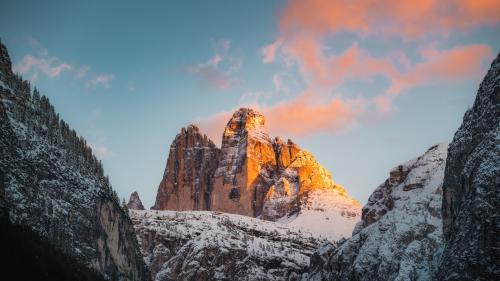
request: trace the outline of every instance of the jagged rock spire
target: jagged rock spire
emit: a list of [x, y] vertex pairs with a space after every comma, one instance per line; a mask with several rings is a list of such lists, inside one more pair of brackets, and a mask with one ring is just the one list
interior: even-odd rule
[[127, 208], [129, 209], [138, 210], [145, 210], [141, 200], [140, 199], [139, 195], [135, 190], [130, 196], [129, 200], [127, 204]]

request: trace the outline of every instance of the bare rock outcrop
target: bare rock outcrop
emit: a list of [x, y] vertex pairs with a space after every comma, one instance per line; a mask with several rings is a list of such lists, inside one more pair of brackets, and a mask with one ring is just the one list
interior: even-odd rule
[[206, 135], [202, 135], [197, 127], [190, 124], [187, 128], [183, 128], [171, 144], [168, 158], [163, 178], [159, 186], [155, 203], [152, 209], [163, 210], [211, 210], [211, 195], [213, 187], [213, 176], [217, 168], [220, 151], [211, 140], [208, 139]]
[[437, 280], [500, 280], [500, 245], [499, 241], [500, 227], [500, 78], [500, 55], [498, 55], [484, 79], [479, 88], [473, 107], [465, 113], [462, 124], [455, 134], [449, 148], [443, 186], [443, 203], [442, 207], [445, 244], [439, 272]]
[[243, 108], [234, 113], [227, 125], [223, 134], [221, 150], [221, 156], [214, 180], [214, 192], [212, 196], [214, 210], [250, 216], [256, 216], [260, 215], [266, 194], [272, 184], [275, 173], [276, 159], [272, 141], [265, 129], [265, 119], [263, 115], [251, 109]]
[[128, 203], [126, 205], [128, 209], [139, 210], [145, 210], [145, 209], [140, 199], [139, 195], [135, 190], [130, 196]]

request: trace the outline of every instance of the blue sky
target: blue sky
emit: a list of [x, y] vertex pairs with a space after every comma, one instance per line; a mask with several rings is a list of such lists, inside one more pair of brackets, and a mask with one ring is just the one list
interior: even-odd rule
[[[268, 116], [270, 134], [291, 138], [303, 148], [311, 151], [332, 174], [335, 181], [344, 185], [350, 194], [364, 204], [371, 193], [387, 176], [392, 167], [421, 154], [434, 143], [451, 141], [466, 109], [471, 106], [481, 79], [500, 47], [498, 16], [483, 13], [491, 8], [464, 14], [466, 25], [456, 21], [442, 29], [438, 20], [432, 29], [417, 19], [406, 25], [398, 25], [398, 17], [390, 15], [353, 24], [334, 12], [347, 7], [325, 5], [321, 0], [314, 0], [318, 5], [298, 15], [292, 11], [302, 8], [296, 2], [272, 1], [151, 1], [146, 4], [135, 1], [49, 1], [2, 1], [0, 36], [8, 48], [17, 71], [30, 80], [49, 98], [63, 118], [92, 144], [102, 159], [113, 186], [122, 198], [137, 190], [147, 207], [152, 205], [165, 165], [170, 143], [181, 128], [192, 122], [197, 123], [218, 143], [229, 114], [239, 106], [254, 106]], [[361, 14], [372, 12], [361, 5], [355, 9]], [[387, 18], [390, 24], [399, 28], [386, 28]], [[327, 20], [317, 22], [324, 15]]]

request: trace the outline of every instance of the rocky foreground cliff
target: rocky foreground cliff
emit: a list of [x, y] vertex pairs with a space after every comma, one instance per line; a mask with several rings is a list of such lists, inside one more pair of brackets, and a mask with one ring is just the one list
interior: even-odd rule
[[500, 226], [499, 220], [500, 154], [500, 54], [493, 62], [478, 91], [473, 107], [466, 112], [462, 123], [448, 149], [442, 144], [431, 148], [422, 156], [397, 167], [391, 171], [389, 178], [375, 190], [363, 209], [362, 220], [357, 226], [351, 238], [340, 242], [338, 246], [327, 244], [311, 257], [310, 271], [302, 276], [304, 280], [500, 280], [499, 238]]
[[148, 280], [149, 276], [141, 256], [132, 224], [128, 216], [119, 205], [117, 197], [103, 171], [102, 165], [95, 157], [86, 142], [60, 118], [47, 98], [41, 95], [36, 89], [32, 91], [29, 82], [12, 73], [10, 59], [5, 46], [0, 44], [0, 205], [7, 210], [10, 223], [27, 227], [61, 252], [86, 266], [94, 269], [105, 277], [117, 280]]
[[141, 246], [141, 250], [150, 269], [155, 281], [179, 280], [299, 280], [302, 274], [307, 271], [310, 257], [317, 247], [325, 241], [316, 235], [296, 228], [245, 216], [224, 213], [203, 211], [157, 211], [153, 210], [143, 211], [131, 210], [131, 216], [134, 223]]
[[500, 280], [500, 131], [500, 54], [493, 62], [490, 69], [480, 86], [473, 106], [465, 113], [462, 124], [454, 136], [449, 148], [443, 187], [444, 196], [442, 205], [445, 243], [444, 251], [437, 279], [442, 280]]
[[[220, 149], [193, 125], [181, 130], [172, 143], [163, 178], [159, 186], [154, 209], [159, 210], [211, 210], [244, 215], [274, 221], [289, 222], [316, 230], [336, 239], [349, 236], [352, 229], [360, 216], [360, 204], [348, 196], [345, 188], [334, 182], [330, 173], [316, 161], [315, 157], [290, 140], [285, 141], [278, 137], [273, 139], [268, 134], [265, 127], [265, 117], [257, 111], [245, 107], [234, 112], [223, 133], [222, 144]], [[313, 212], [318, 215], [311, 221]]]
[[440, 247], [442, 241], [441, 196], [447, 149], [447, 144], [440, 144], [430, 148], [424, 155], [397, 166], [390, 173], [389, 178], [376, 189], [370, 197], [367, 204], [363, 208], [361, 221], [353, 232], [353, 236], [336, 247], [331, 244], [324, 245], [311, 257], [310, 272], [303, 276], [303, 280], [431, 280], [432, 274], [435, 270]]

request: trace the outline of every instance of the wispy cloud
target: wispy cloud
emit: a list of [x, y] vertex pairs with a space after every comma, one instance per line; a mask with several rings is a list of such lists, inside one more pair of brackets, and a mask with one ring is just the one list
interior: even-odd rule
[[202, 63], [187, 66], [186, 71], [199, 77], [202, 83], [216, 88], [222, 90], [228, 90], [241, 81], [233, 75], [241, 69], [243, 62], [242, 58], [231, 53], [230, 51], [231, 45], [231, 41], [226, 39], [222, 39], [220, 40], [213, 40], [213, 46], [214, 52], [213, 56], [206, 61]]
[[72, 65], [59, 61], [56, 57], [40, 56], [36, 56], [29, 54], [24, 56], [22, 60], [18, 63], [14, 65], [14, 71], [23, 75], [29, 74], [30, 72], [34, 75], [38, 76], [38, 73], [42, 73], [50, 78], [54, 78], [60, 76], [62, 72], [73, 69]]
[[79, 68], [78, 68], [76, 72], [75, 78], [77, 79], [81, 79], [85, 77], [88, 73], [90, 69], [90, 67], [88, 66], [83, 66]]
[[[350, 128], [373, 117], [385, 116], [395, 109], [394, 100], [399, 96], [420, 85], [434, 85], [475, 81], [484, 71], [493, 54], [491, 47], [484, 44], [459, 43], [450, 46], [452, 37], [458, 39], [456, 35], [474, 32], [478, 27], [487, 25], [494, 26], [499, 24], [500, 1], [450, 0], [404, 1], [394, 0], [373, 1], [369, 0], [352, 1], [318, 0], [304, 1], [292, 0], [285, 4], [278, 20], [279, 30], [275, 40], [260, 50], [262, 63], [267, 64], [275, 63], [282, 68], [271, 77], [274, 93], [274, 104], [269, 104], [264, 91], [244, 93], [239, 102], [257, 108], [266, 115], [271, 133], [298, 136], [303, 136], [320, 133], [332, 133]], [[235, 108], [199, 120], [200, 126], [211, 134], [220, 133]], [[353, 82], [371, 83], [377, 80], [383, 81], [383, 86], [363, 92], [358, 90], [354, 93], [349, 92], [349, 84]], [[302, 83], [290, 87], [290, 77], [298, 77]], [[375, 50], [369, 46], [383, 46], [390, 42], [390, 48]]]
[[114, 79], [114, 75], [110, 74], [101, 74], [94, 77], [94, 78], [88, 81], [87, 86], [91, 87], [99, 85], [103, 86], [105, 88], [109, 88], [110, 86], [110, 82]]

